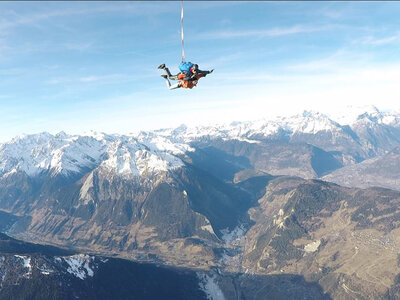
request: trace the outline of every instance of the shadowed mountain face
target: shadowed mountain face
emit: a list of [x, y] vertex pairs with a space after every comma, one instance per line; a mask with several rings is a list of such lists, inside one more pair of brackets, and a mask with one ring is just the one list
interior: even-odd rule
[[5, 213], [7, 212], [0, 211], [0, 232], [4, 232], [8, 230], [18, 219], [19, 218], [11, 214]]
[[323, 177], [324, 180], [334, 182], [346, 186], [351, 186], [364, 188], [369, 187], [376, 186], [399, 190], [400, 190], [400, 147], [397, 147], [388, 153], [382, 156], [364, 161], [362, 163], [345, 167]]
[[44, 176], [33, 181], [28, 177], [17, 173], [0, 180], [0, 189], [3, 196], [0, 200], [1, 207], [15, 214], [24, 215], [8, 231], [13, 234], [33, 241], [38, 240], [53, 244], [111, 253], [116, 252], [132, 258], [143, 259], [151, 258], [182, 265], [213, 265], [214, 251], [211, 245], [220, 244], [224, 229], [230, 231], [240, 224], [248, 225], [250, 222], [246, 212], [255, 202], [254, 196], [234, 185], [223, 182], [206, 172], [194, 167], [189, 166], [171, 172], [167, 172], [156, 177], [149, 176], [144, 178], [133, 177], [129, 179], [115, 176], [95, 170], [76, 181]]
[[64, 250], [49, 246], [43, 246], [22, 242], [1, 234], [0, 239], [0, 299], [38, 299], [42, 300], [53, 299], [188, 299], [255, 299], [265, 299], [266, 295], [271, 299], [330, 299], [317, 284], [306, 282], [302, 276], [294, 275], [277, 275], [265, 276], [226, 274], [222, 275], [216, 272], [201, 272], [168, 267], [162, 267], [149, 264], [142, 264], [120, 259], [91, 256], [82, 254], [69, 254]]
[[64, 250], [49, 246], [42, 246], [23, 242], [12, 239], [4, 235], [0, 235], [0, 299], [39, 299], [43, 300], [50, 299], [206, 299], [206, 293], [201, 289], [200, 280], [195, 272], [161, 267], [148, 264], [140, 264], [120, 259], [97, 257], [80, 254], [73, 255]]
[[335, 155], [313, 146], [307, 144], [278, 142], [258, 143], [250, 143], [242, 141], [228, 141], [217, 140], [204, 144], [196, 144], [197, 151], [189, 154], [194, 164], [225, 180], [232, 180], [235, 174], [239, 171], [246, 169], [250, 169], [274, 175], [288, 175], [299, 176], [305, 178], [316, 178], [339, 168], [343, 166], [340, 160], [335, 157]]

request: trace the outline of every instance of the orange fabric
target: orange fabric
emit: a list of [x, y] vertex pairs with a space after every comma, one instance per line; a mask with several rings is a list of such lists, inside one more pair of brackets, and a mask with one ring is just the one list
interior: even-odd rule
[[187, 88], [192, 89], [193, 87], [197, 85], [198, 81], [196, 80], [192, 81], [181, 81], [181, 87], [183, 88]]
[[[184, 74], [179, 74], [178, 77], [180, 80], [181, 78], [180, 83], [182, 88], [187, 88], [191, 89], [197, 85], [199, 79], [206, 76], [204, 75], [206, 74], [200, 74], [196, 75], [196, 80], [191, 81], [187, 81], [181, 80], [185, 77]], [[179, 77], [182, 75], [183, 75], [183, 77]]]

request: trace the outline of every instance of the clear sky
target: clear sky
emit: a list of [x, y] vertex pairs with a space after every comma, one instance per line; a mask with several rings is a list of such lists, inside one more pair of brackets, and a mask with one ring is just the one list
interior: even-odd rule
[[213, 74], [201, 80], [194, 90], [168, 90], [156, 66], [164, 62], [176, 73], [181, 54], [180, 27], [180, 1], [110, 2], [2, 2], [0, 4], [0, 142], [22, 133], [52, 132], [80, 133], [91, 130], [112, 133], [123, 133], [189, 124], [207, 124], [256, 119], [276, 114], [290, 114], [307, 108], [326, 112], [343, 109], [345, 105], [373, 104], [382, 109], [400, 109], [400, 2], [211, 2], [185, 1], [185, 52], [188, 60], [198, 63], [201, 69], [216, 69]]

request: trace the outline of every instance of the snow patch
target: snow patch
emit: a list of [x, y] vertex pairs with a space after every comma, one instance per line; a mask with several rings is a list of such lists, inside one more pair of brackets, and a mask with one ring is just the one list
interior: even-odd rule
[[41, 274], [45, 275], [49, 275], [55, 271], [50, 268], [45, 264], [44, 263], [41, 267], [37, 266], [37, 268], [41, 273]]
[[221, 231], [222, 235], [222, 239], [225, 243], [229, 244], [242, 237], [243, 237], [246, 231], [244, 225], [239, 225], [231, 231], [229, 231], [229, 228], [222, 229]]
[[199, 284], [200, 288], [206, 295], [207, 299], [212, 300], [225, 300], [224, 294], [218, 285], [216, 281], [216, 276], [210, 276], [206, 274], [201, 273], [197, 273], [197, 276], [199, 280]]
[[93, 277], [94, 273], [94, 271], [90, 268], [89, 264], [93, 258], [87, 255], [79, 254], [80, 255], [75, 255], [65, 258], [64, 256], [64, 260], [69, 266], [67, 270], [69, 273], [83, 280], [88, 276]]
[[18, 255], [14, 255], [14, 257], [21, 259], [23, 264], [23, 268], [28, 269], [28, 272], [25, 274], [24, 275], [25, 277], [29, 277], [32, 273], [31, 258], [27, 256]]
[[[257, 140], [253, 140], [245, 138], [239, 137], [235, 137], [237, 138], [233, 138], [233, 140], [237, 140], [242, 142], [246, 142], [252, 144], [260, 144], [261, 142]], [[224, 138], [224, 140], [228, 140], [230, 139]]]
[[31, 262], [31, 258], [26, 256], [16, 255], [13, 256], [19, 258], [23, 260], [23, 266], [24, 268], [28, 268], [30, 273], [32, 269]]

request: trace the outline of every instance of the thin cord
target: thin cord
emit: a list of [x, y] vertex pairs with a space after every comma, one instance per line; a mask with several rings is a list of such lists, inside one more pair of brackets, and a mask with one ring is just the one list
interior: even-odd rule
[[183, 0], [181, 2], [181, 33], [182, 49], [182, 62], [186, 61], [185, 60], [184, 42], [184, 15]]

